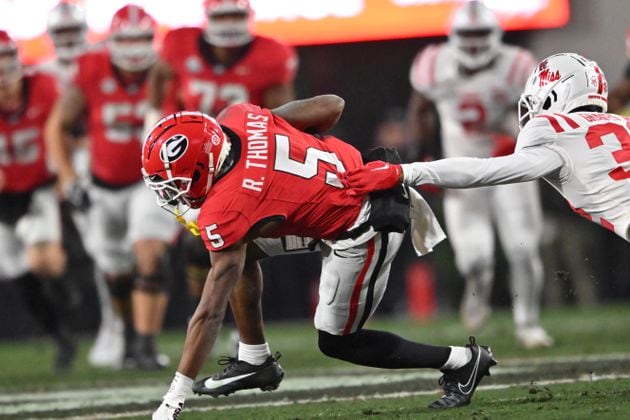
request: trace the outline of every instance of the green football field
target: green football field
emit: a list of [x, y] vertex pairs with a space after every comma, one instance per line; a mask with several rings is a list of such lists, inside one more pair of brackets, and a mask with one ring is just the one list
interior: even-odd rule
[[[238, 419], [338, 419], [364, 418], [403, 419], [430, 418], [521, 419], [526, 418], [565, 419], [630, 419], [630, 304], [587, 309], [566, 308], [544, 311], [542, 323], [556, 339], [556, 345], [550, 349], [527, 351], [515, 347], [510, 313], [503, 311], [495, 312], [489, 324], [477, 337], [478, 343], [491, 346], [499, 363], [481, 383], [470, 407], [436, 412], [425, 407], [440, 395], [438, 385], [439, 372], [431, 370], [384, 370], [359, 367], [325, 357], [317, 351], [315, 330], [310, 323], [269, 324], [266, 332], [273, 351], [282, 352], [281, 362], [286, 374], [280, 388], [273, 392], [247, 391], [220, 398], [190, 396], [181, 419], [233, 418]], [[98, 419], [121, 418], [148, 418], [170, 383], [174, 368], [160, 372], [118, 371], [90, 368], [85, 360], [91, 339], [83, 340], [75, 369], [66, 375], [56, 375], [51, 372], [53, 349], [49, 341], [37, 340], [0, 343], [0, 418], [20, 419], [31, 418]], [[405, 320], [379, 319], [370, 322], [369, 328], [386, 329], [416, 340], [436, 344], [467, 344], [467, 335], [454, 316], [445, 316], [423, 325]], [[168, 331], [161, 336], [160, 349], [168, 354], [175, 364], [182, 348], [183, 331]], [[222, 334], [215, 352], [206, 365], [203, 373], [210, 374], [217, 370], [216, 359], [230, 351], [227, 329]]]

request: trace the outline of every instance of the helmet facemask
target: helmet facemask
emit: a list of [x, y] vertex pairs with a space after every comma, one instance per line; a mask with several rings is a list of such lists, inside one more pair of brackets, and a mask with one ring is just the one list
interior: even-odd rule
[[453, 48], [454, 55], [460, 64], [467, 69], [474, 70], [487, 66], [498, 54], [501, 37], [501, 31], [496, 28], [489, 28], [455, 30], [450, 37], [449, 41]]
[[113, 63], [122, 70], [132, 72], [140, 72], [148, 69], [157, 61], [157, 54], [153, 46], [153, 33], [137, 35], [111, 35], [108, 45]]
[[247, 44], [253, 39], [252, 30], [252, 12], [248, 2], [241, 0], [230, 0], [218, 1], [209, 1], [206, 6], [206, 11], [208, 22], [204, 31], [204, 37], [208, 43], [218, 47], [239, 47]]
[[487, 66], [499, 53], [502, 34], [502, 30], [494, 13], [479, 1], [474, 0], [466, 3], [455, 12], [451, 24], [449, 36], [449, 44], [456, 59], [463, 68], [470, 70], [476, 70]]

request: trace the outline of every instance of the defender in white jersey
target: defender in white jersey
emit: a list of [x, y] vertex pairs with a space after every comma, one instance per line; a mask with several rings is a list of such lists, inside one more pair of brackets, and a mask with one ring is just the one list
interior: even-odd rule
[[613, 114], [606, 114], [608, 87], [603, 73], [596, 63], [574, 53], [561, 53], [549, 57], [539, 63], [529, 78], [519, 104], [520, 123], [522, 129], [518, 137], [515, 152], [508, 156], [485, 159], [471, 158], [451, 158], [428, 163], [416, 163], [398, 166], [375, 161], [345, 176], [344, 184], [357, 194], [389, 188], [401, 181], [409, 185], [433, 184], [451, 188], [467, 188], [529, 181], [542, 177], [564, 196], [573, 210], [582, 216], [610, 230], [630, 242], [630, 134], [630, 118]]
[[[517, 130], [516, 105], [528, 75], [535, 63], [532, 54], [524, 49], [503, 44], [501, 40], [502, 31], [494, 14], [479, 1], [471, 1], [460, 8], [454, 16], [448, 43], [429, 46], [418, 54], [411, 67], [410, 80], [414, 90], [409, 107], [410, 127], [413, 135], [426, 149], [428, 141], [437, 138], [437, 116], [441, 130], [441, 149], [444, 157], [469, 157], [484, 158], [503, 155], [512, 151]], [[457, 269], [467, 281], [460, 310], [462, 321], [469, 330], [479, 330], [490, 314], [490, 298], [494, 274], [494, 230], [495, 226], [510, 267], [510, 285], [517, 339], [522, 346], [529, 348], [550, 346], [553, 340], [538, 323], [543, 277], [542, 265], [539, 254], [539, 244], [542, 227], [542, 214], [537, 183], [491, 187], [473, 190], [445, 192], [444, 207], [447, 230], [455, 254]]]

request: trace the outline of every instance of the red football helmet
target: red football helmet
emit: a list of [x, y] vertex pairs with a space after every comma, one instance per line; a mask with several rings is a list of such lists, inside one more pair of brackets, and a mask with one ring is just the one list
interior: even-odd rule
[[111, 21], [108, 45], [111, 55], [112, 62], [118, 67], [126, 71], [135, 72], [147, 70], [157, 59], [157, 54], [154, 48], [153, 41], [156, 28], [156, 21], [142, 8], [135, 5], [126, 5], [117, 11]]
[[252, 33], [251, 26], [253, 14], [249, 0], [205, 0], [204, 5], [204, 9], [208, 19], [208, 23], [205, 29], [205, 38], [211, 44], [220, 47], [236, 47], [244, 45], [251, 41], [252, 37]]
[[218, 173], [230, 151], [231, 145], [227, 137], [216, 120], [202, 113], [184, 111], [172, 114], [159, 121], [150, 131], [143, 145], [142, 158], [142, 171], [146, 185], [158, 195], [157, 201], [161, 207], [177, 215], [185, 213], [189, 208], [200, 208], [213, 183], [214, 176]]
[[0, 30], [0, 88], [5, 88], [19, 80], [20, 80], [23, 74], [22, 66], [19, 60], [17, 46], [15, 42], [6, 31]]

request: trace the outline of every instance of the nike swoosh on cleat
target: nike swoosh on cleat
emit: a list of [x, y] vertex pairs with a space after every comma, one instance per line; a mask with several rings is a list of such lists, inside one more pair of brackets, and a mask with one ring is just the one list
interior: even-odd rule
[[258, 372], [253, 372], [245, 374], [236, 376], [228, 378], [217, 380], [210, 378], [204, 381], [204, 387], [211, 389], [215, 389], [220, 387], [231, 383], [248, 377], [253, 375]]
[[481, 350], [478, 346], [478, 352], [477, 357], [474, 368], [469, 379], [467, 383], [462, 386], [462, 384], [458, 382], [458, 387], [461, 393], [465, 395], [469, 395], [473, 390], [474, 384], [478, 371], [481, 355]]

